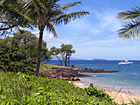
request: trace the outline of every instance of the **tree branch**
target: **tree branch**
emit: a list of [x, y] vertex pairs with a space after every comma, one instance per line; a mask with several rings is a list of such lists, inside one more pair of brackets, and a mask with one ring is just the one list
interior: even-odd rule
[[17, 26], [19, 25], [13, 25], [11, 26], [10, 26], [6, 28], [0, 28], [0, 31], [8, 30], [9, 29]]

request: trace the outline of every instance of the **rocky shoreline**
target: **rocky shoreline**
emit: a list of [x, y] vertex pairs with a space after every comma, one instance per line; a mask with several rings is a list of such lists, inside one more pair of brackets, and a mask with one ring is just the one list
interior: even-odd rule
[[46, 70], [45, 73], [46, 77], [51, 78], [60, 79], [65, 80], [76, 81], [80, 81], [79, 77], [88, 77], [91, 75], [80, 74], [83, 73], [111, 73], [120, 72], [118, 71], [109, 70], [101, 69], [87, 69], [89, 68], [81, 69], [77, 69], [69, 67], [59, 67], [61, 68], [57, 67], [53, 67], [51, 71], [50, 70]]
[[87, 68], [79, 70], [79, 72], [85, 73], [83, 72], [92, 73], [111, 73], [120, 72], [118, 71], [111, 70], [99, 69], [89, 69]]

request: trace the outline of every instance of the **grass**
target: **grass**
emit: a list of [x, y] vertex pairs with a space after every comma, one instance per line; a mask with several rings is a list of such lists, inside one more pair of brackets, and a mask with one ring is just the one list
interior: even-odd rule
[[[45, 72], [47, 70], [53, 71], [52, 70], [54, 71], [55, 70], [58, 70], [54, 68], [71, 68], [73, 67], [68, 67], [55, 65], [46, 64], [41, 62], [40, 67], [40, 72]], [[73, 70], [79, 70], [77, 68], [73, 68]]]
[[93, 95], [94, 96], [89, 96], [85, 90], [81, 88], [77, 87], [75, 87], [72, 83], [68, 83], [67, 81], [51, 79], [46, 78], [42, 77], [29, 76], [25, 74], [20, 73], [16, 74], [8, 72], [0, 72], [0, 101], [1, 105], [115, 105], [116, 103], [109, 101], [104, 98], [97, 97]]

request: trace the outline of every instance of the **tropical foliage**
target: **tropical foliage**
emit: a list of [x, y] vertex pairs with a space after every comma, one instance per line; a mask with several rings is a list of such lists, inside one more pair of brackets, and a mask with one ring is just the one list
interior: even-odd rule
[[119, 30], [118, 29], [118, 33], [120, 37], [125, 39], [126, 38], [131, 39], [129, 38], [133, 38], [137, 36], [138, 37], [140, 37], [140, 7], [137, 6], [131, 10], [126, 11], [122, 12], [119, 13], [118, 17], [123, 20], [125, 20], [124, 26]]
[[91, 95], [93, 96], [89, 96], [85, 90], [81, 88], [77, 87], [75, 87], [72, 83], [68, 83], [67, 81], [51, 79], [41, 77], [31, 76], [25, 74], [19, 73], [15, 74], [11, 73], [0, 72], [0, 103], [3, 105], [116, 105], [116, 103], [111, 101], [112, 100], [106, 100], [106, 98], [101, 98], [97, 96]]
[[[21, 30], [21, 31], [14, 34], [13, 37], [7, 37], [4, 39], [0, 39], [0, 69], [4, 71], [24, 72], [27, 73], [33, 72], [34, 69], [36, 65], [37, 53], [38, 38], [35, 35], [28, 31]], [[42, 58], [50, 60], [50, 56], [48, 56], [48, 52], [49, 52], [47, 48], [46, 49], [46, 44], [47, 43], [43, 42], [42, 47], [42, 53], [41, 51]]]
[[[63, 64], [64, 63], [65, 66], [70, 66], [70, 57], [71, 57], [74, 52], [75, 54], [75, 50], [73, 50], [73, 46], [70, 44], [64, 45], [66, 44], [62, 44], [61, 47], [61, 48], [52, 47], [50, 51], [51, 53], [51, 55], [53, 55], [57, 57], [61, 64], [62, 66]], [[63, 63], [62, 63], [61, 59], [62, 57], [63, 62]], [[61, 58], [60, 57], [61, 55]]]
[[23, 11], [21, 7], [21, 2], [19, 6], [19, 4], [20, 0], [0, 0], [0, 34], [3, 35], [8, 35], [6, 34], [17, 32], [15, 31], [20, 30], [21, 26], [23, 28], [25, 27], [30, 28], [28, 27], [32, 28], [31, 23], [26, 19], [24, 18], [27, 17], [19, 12], [22, 11]]
[[91, 85], [87, 88], [85, 88], [85, 90], [89, 96], [93, 96], [93, 95], [97, 97], [104, 98], [109, 101], [111, 101], [112, 100], [108, 94], [104, 93], [105, 92], [101, 89], [99, 89], [93, 86], [93, 84], [89, 84]]
[[[19, 21], [25, 21], [25, 23], [23, 25], [28, 27], [28, 25], [32, 25], [36, 27], [38, 27], [39, 31], [39, 39], [38, 52], [37, 65], [36, 72], [36, 76], [38, 76], [40, 65], [40, 61], [41, 57], [40, 52], [41, 54], [41, 49], [43, 36], [43, 32], [45, 28], [50, 32], [51, 32], [55, 35], [53, 36], [57, 36], [54, 26], [55, 25], [66, 24], [73, 20], [77, 19], [75, 18], [80, 18], [84, 16], [85, 15], [89, 14], [89, 13], [85, 11], [81, 11], [69, 13], [67, 13], [68, 8], [69, 8], [78, 4], [81, 4], [81, 2], [74, 2], [74, 3], [63, 6], [62, 6], [57, 2], [60, 0], [2, 0], [1, 5], [2, 10], [1, 14], [4, 15], [3, 19], [4, 18], [9, 21], [10, 20], [5, 17], [5, 13], [6, 14], [8, 14], [10, 18], [15, 19], [15, 18], [10, 15], [14, 13], [16, 14], [14, 16], [18, 18], [16, 22], [14, 21], [10, 21], [14, 24], [15, 23], [19, 23]], [[20, 19], [21, 16], [23, 19], [24, 20]], [[28, 24], [27, 25], [26, 22], [27, 21]]]
[[60, 55], [61, 49], [60, 48], [56, 48], [55, 46], [50, 49], [51, 55], [58, 57], [56, 58], [60, 61], [61, 67], [63, 64], [61, 58], [59, 57]]
[[69, 44], [70, 45], [66, 45], [62, 44], [61, 47], [61, 52], [60, 52], [62, 56], [63, 61], [65, 65], [66, 66], [70, 66], [70, 58], [73, 53], [75, 53], [75, 50], [71, 49], [73, 48], [73, 46]]

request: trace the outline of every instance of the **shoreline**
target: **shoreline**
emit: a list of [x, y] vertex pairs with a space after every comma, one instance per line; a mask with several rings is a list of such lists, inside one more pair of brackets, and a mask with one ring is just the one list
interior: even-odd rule
[[[82, 88], [86, 88], [90, 85], [86, 82], [83, 81], [85, 80], [80, 81], [82, 80], [78, 78], [80, 77], [89, 76], [91, 75], [81, 75], [83, 74], [78, 72], [80, 72], [80, 69], [68, 67], [58, 66], [55, 66], [53, 65], [49, 68], [52, 69], [56, 72], [50, 72], [50, 73], [49, 77], [52, 78], [60, 79], [64, 80], [68, 80], [70, 84], [70, 81], [72, 81], [75, 86]], [[123, 103], [127, 104], [131, 103], [130, 99], [134, 102], [138, 102], [136, 101], [137, 99], [140, 103], [140, 94], [130, 94], [129, 92], [121, 91], [123, 90], [119, 91], [121, 89], [118, 89], [114, 87], [109, 87], [108, 85], [103, 87], [104, 86], [100, 86], [94, 85], [96, 87], [100, 89], [103, 89], [105, 93], [106, 93], [113, 99], [115, 100], [112, 100], [119, 104], [125, 104]], [[92, 73], [90, 72], [99, 73], [103, 73], [111, 72], [113, 71], [108, 70], [107, 71], [103, 69], [100, 70], [98, 69], [100, 72], [96, 72], [97, 70], [94, 71], [94, 69], [85, 69], [85, 72], [89, 72]], [[49, 74], [49, 69], [47, 72], [48, 67], [44, 72], [47, 74]]]
[[[117, 89], [115, 92], [114, 90], [112, 91], [109, 90], [110, 87], [94, 86], [99, 89], [103, 89], [105, 93], [107, 93], [113, 100], [114, 101], [119, 104], [129, 104], [132, 102], [130, 101], [136, 102], [140, 102], [140, 94], [131, 94], [127, 92], [122, 91], [118, 92]], [[84, 84], [82, 81], [69, 81], [69, 83], [73, 83], [76, 87], [85, 88], [87, 88], [89, 85]]]

